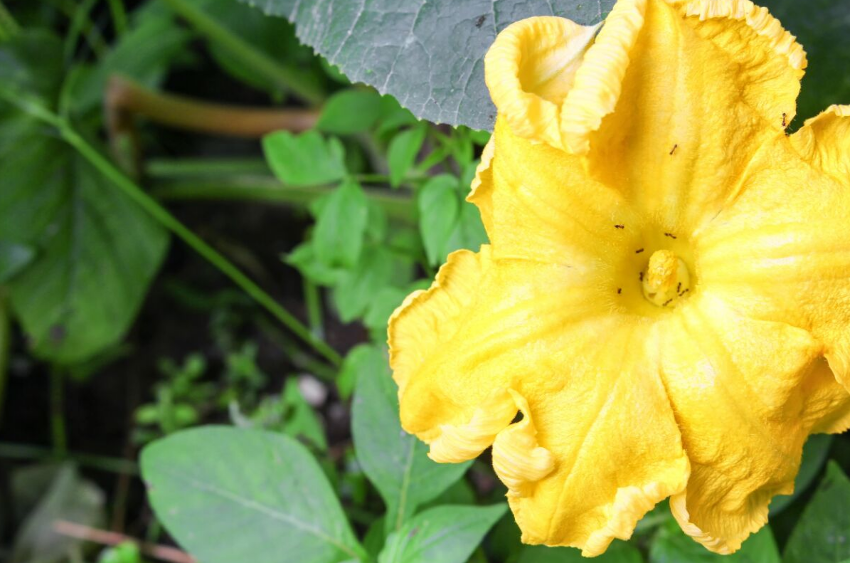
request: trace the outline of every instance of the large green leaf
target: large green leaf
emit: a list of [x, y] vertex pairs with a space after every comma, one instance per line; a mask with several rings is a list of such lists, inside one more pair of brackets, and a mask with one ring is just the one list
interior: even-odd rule
[[[163, 258], [168, 240], [166, 231], [126, 196], [113, 188], [103, 176], [58, 137], [51, 128], [0, 101], [0, 246], [18, 245], [33, 249], [36, 255], [10, 281], [12, 306], [36, 355], [60, 362], [80, 362], [119, 341], [130, 325]], [[46, 105], [54, 102], [62, 72], [48, 63], [61, 57], [61, 43], [47, 34], [29, 33], [0, 50], [0, 86], [21, 90], [21, 94]], [[59, 76], [44, 76], [45, 72], [59, 73]]]
[[173, 434], [146, 447], [141, 454], [142, 475], [148, 486], [149, 498], [158, 518], [183, 547], [204, 563], [283, 563], [294, 561], [301, 563], [331, 563], [356, 558], [363, 553], [347, 521], [340, 505], [317, 462], [302, 445], [292, 438], [275, 433], [226, 427], [202, 427]]
[[492, 129], [495, 112], [483, 79], [483, 57], [498, 32], [511, 23], [531, 16], [554, 15], [566, 17], [583, 24], [599, 23], [614, 4], [614, 0], [440, 0], [317, 0], [310, 2], [295, 0], [240, 0], [262, 8], [267, 14], [285, 17], [296, 24], [297, 36], [341, 69], [353, 82], [364, 82], [394, 96], [418, 117], [434, 122], [468, 126], [474, 129]]
[[784, 552], [783, 563], [838, 563], [850, 558], [850, 480], [835, 462], [830, 462], [827, 467], [826, 474], [793, 531]]
[[465, 563], [487, 532], [504, 513], [507, 507], [504, 503], [485, 507], [473, 506], [441, 506], [429, 509], [417, 515], [400, 529], [389, 536], [385, 545], [378, 558], [378, 563]]
[[379, 347], [369, 347], [369, 360], [360, 363], [363, 369], [356, 376], [356, 387], [353, 405], [352, 431], [358, 460], [367, 476], [379, 491], [387, 506], [387, 531], [398, 530], [410, 517], [420, 505], [438, 496], [462, 476], [469, 467], [469, 463], [457, 464], [438, 464], [427, 457], [428, 446], [401, 429], [398, 410], [398, 390], [390, 374], [385, 351]]

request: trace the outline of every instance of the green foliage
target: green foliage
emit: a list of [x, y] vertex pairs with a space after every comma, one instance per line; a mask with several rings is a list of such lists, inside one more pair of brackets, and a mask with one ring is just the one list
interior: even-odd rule
[[710, 552], [684, 533], [676, 522], [672, 520], [660, 528], [651, 546], [649, 559], [650, 563], [680, 563], [684, 561], [691, 563], [719, 563], [723, 562], [734, 563], [780, 563], [779, 552], [770, 527], [766, 526], [745, 541], [740, 550], [730, 555], [720, 555]]
[[504, 513], [507, 507], [504, 503], [485, 507], [465, 506], [440, 506], [429, 509], [417, 515], [388, 537], [386, 544], [378, 557], [378, 563], [463, 563], [467, 560], [486, 533]]
[[372, 90], [363, 90], [349, 89], [337, 93], [328, 99], [322, 110], [322, 113], [316, 125], [317, 128], [327, 133], [343, 135], [363, 132], [371, 129], [381, 116], [382, 110], [381, 98]]
[[288, 436], [255, 430], [242, 430], [224, 427], [205, 427], [180, 432], [146, 447], [141, 456], [141, 466], [151, 503], [158, 517], [179, 542], [199, 559], [207, 563], [230, 563], [234, 561], [278, 561], [284, 553], [287, 559], [307, 563], [331, 563], [356, 558], [363, 553], [328, 482], [316, 461], [302, 445]]
[[369, 210], [368, 201], [361, 187], [352, 180], [344, 182], [328, 196], [317, 219], [313, 240], [317, 259], [328, 266], [352, 267], [356, 265], [360, 257], [367, 225]]
[[424, 141], [426, 132], [425, 128], [420, 126], [405, 130], [397, 134], [392, 140], [389, 146], [387, 157], [390, 174], [390, 183], [392, 187], [398, 187], [404, 179], [411, 168], [421, 148]]
[[[118, 343], [129, 327], [167, 249], [167, 233], [132, 201], [112, 188], [109, 182], [66, 143], [45, 134], [43, 124], [14, 110], [0, 100], [0, 119], [9, 124], [0, 138], [0, 243], [34, 248], [35, 256], [9, 283], [13, 309], [29, 337], [35, 355], [63, 363], [81, 362]], [[49, 107], [57, 102], [61, 70], [40, 65], [39, 61], [61, 60], [61, 44], [55, 37], [41, 33], [24, 33], [0, 50], [7, 63], [0, 75], [4, 87], [26, 89]]]
[[[579, 549], [563, 547], [553, 548], [543, 546], [524, 546], [516, 563], [583, 563], [588, 560], [583, 557]], [[640, 563], [644, 561], [640, 551], [632, 545], [615, 540], [608, 548], [606, 552], [593, 560], [599, 563]], [[676, 559], [677, 563], [690, 562], [692, 560], [686, 559]]]
[[809, 437], [803, 448], [801, 465], [795, 480], [793, 494], [786, 496], [777, 496], [770, 502], [770, 515], [773, 516], [779, 513], [805, 492], [819, 474], [826, 460], [833, 441], [833, 435], [817, 434]]
[[835, 462], [830, 462], [827, 466], [826, 474], [817, 489], [813, 498], [806, 507], [785, 548], [783, 563], [840, 563], [850, 558], [850, 480]]
[[345, 176], [345, 151], [340, 141], [334, 138], [324, 139], [320, 133], [312, 131], [298, 135], [294, 135], [286, 131], [280, 131], [266, 136], [263, 140], [263, 148], [268, 162], [275, 175], [285, 184], [295, 186], [317, 186], [337, 182]]
[[90, 481], [81, 477], [76, 467], [69, 463], [58, 466], [40, 466], [37, 476], [31, 469], [25, 477], [30, 484], [34, 484], [33, 477], [43, 485], [35, 491], [34, 504], [23, 522], [12, 547], [9, 563], [59, 563], [65, 559], [65, 554], [70, 547], [79, 545], [80, 540], [60, 534], [53, 528], [56, 521], [63, 520], [72, 522], [85, 526], [99, 526], [104, 519], [104, 496], [102, 491]]
[[[0, 14], [0, 308], [8, 297], [24, 339], [0, 323], [0, 401], [8, 358], [32, 380], [47, 367], [21, 354], [22, 341], [56, 370], [96, 373], [133, 346], [120, 346], [168, 247], [165, 224], [226, 273], [279, 320], [289, 318], [278, 302], [296, 305], [288, 327], [307, 343], [328, 341], [337, 349], [316, 357], [260, 315], [249, 297], [232, 290], [175, 299], [203, 317], [202, 341], [152, 352], [184, 360], [163, 359], [135, 414], [134, 439], [143, 445], [142, 470], [157, 519], [181, 546], [203, 563], [296, 561], [310, 563], [566, 563], [583, 560], [576, 549], [523, 546], [497, 480], [487, 462], [437, 465], [426, 456], [427, 446], [400, 428], [396, 387], [389, 373], [386, 340], [388, 318], [410, 292], [428, 288], [437, 268], [454, 249], [476, 249], [487, 240], [477, 208], [465, 200], [495, 113], [483, 83], [482, 56], [499, 29], [527, 15], [556, 13], [587, 23], [599, 21], [614, 0], [483, 0], [479, 2], [352, 2], [345, 0], [263, 0], [262, 9], [293, 20], [266, 17], [246, 0], [169, 0], [142, 3], [128, 15], [126, 31], [112, 11], [123, 2], [52, 2], [15, 8], [21, 27]], [[830, 453], [847, 467], [846, 439], [814, 435], [806, 444], [794, 494], [771, 502], [771, 522], [731, 557], [711, 554], [682, 532], [663, 503], [641, 521], [631, 542], [616, 541], [598, 560], [603, 563], [780, 562], [775, 532], [786, 563], [848, 562], [850, 483], [834, 461], [811, 496]], [[319, 117], [313, 128], [301, 133], [278, 131], [263, 138], [264, 164], [255, 146], [191, 140], [185, 154], [255, 151], [251, 161], [151, 162], [151, 155], [169, 154], [186, 139], [159, 130], [150, 115], [126, 116], [135, 128], [119, 139], [104, 117], [105, 89], [116, 72], [150, 88], [176, 88], [190, 81], [192, 94], [212, 103], [247, 103]], [[105, 528], [103, 493], [68, 464], [13, 471], [10, 508], [0, 505], [0, 520], [20, 526], [10, 554], [13, 563], [142, 562], [138, 548], [127, 542], [96, 555], [51, 528], [58, 518]], [[145, 191], [167, 200], [189, 187], [202, 197], [289, 205], [276, 231], [259, 233], [295, 269], [268, 267], [237, 233], [251, 224], [218, 234], [218, 222], [202, 223], [202, 234], [264, 284], [276, 284], [275, 300], [163, 210], [132, 191], [95, 144], [106, 135]], [[847, 4], [830, 0], [764, 0], [808, 50], [810, 62], [799, 103], [801, 119], [850, 98]], [[194, 267], [179, 248], [162, 284], [172, 291]], [[113, 523], [147, 510], [121, 506], [121, 479], [108, 490]], [[40, 455], [65, 456], [61, 414], [52, 403], [51, 420], [57, 447]], [[193, 218], [220, 211], [183, 202], [179, 212]], [[151, 330], [146, 317], [131, 345], [143, 345]], [[150, 543], [170, 542], [153, 524], [147, 529]], [[473, 127], [438, 127], [419, 118]], [[192, 427], [227, 420], [235, 427]], [[180, 325], [178, 340], [197, 337]], [[36, 28], [66, 31], [63, 39]], [[71, 439], [72, 449], [95, 442]]]
[[357, 458], [366, 474], [380, 493], [386, 504], [386, 532], [399, 531], [416, 511], [417, 507], [441, 494], [465, 473], [471, 463], [455, 464], [438, 464], [427, 457], [428, 446], [415, 437], [401, 430], [398, 411], [398, 390], [391, 377], [386, 356], [378, 347], [370, 348], [369, 361], [361, 360], [366, 369], [362, 369], [356, 376], [356, 390], [352, 407], [352, 431]]
[[418, 117], [434, 122], [468, 126], [477, 130], [492, 129], [495, 112], [483, 79], [483, 57], [498, 32], [514, 21], [533, 16], [552, 15], [566, 17], [583, 24], [597, 23], [611, 10], [615, 0], [565, 0], [555, 3], [545, 0], [485, 0], [474, 2], [423, 3], [419, 0], [400, 0], [391, 4], [352, 2], [345, 0], [317, 0], [306, 4], [295, 0], [239, 0], [259, 7], [268, 14], [287, 18], [295, 24], [299, 39], [316, 50], [344, 72], [352, 82], [363, 82], [395, 97]]

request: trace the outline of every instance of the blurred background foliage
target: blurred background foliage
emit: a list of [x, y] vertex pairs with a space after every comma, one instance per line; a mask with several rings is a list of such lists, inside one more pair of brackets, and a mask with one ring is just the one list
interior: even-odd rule
[[[403, 45], [404, 19], [365, 22], [352, 43], [345, 45], [345, 9], [326, 21], [312, 21], [290, 0], [265, 1], [265, 10], [294, 19], [295, 25], [234, 0], [44, 0], [0, 3], [0, 560], [18, 563], [185, 561], [444, 563], [563, 563], [581, 560], [576, 549], [522, 546], [500, 484], [485, 459], [461, 465], [435, 465], [426, 456], [426, 446], [401, 431], [385, 347], [387, 318], [409, 292], [426, 287], [449, 252], [487, 242], [478, 213], [465, 199], [487, 132], [493, 117], [477, 64], [498, 29], [518, 18], [550, 10], [591, 24], [613, 3], [501, 1], [492, 21], [481, 19], [478, 2], [443, 3], [434, 19], [458, 22], [425, 39], [442, 67], [424, 72], [411, 51], [389, 70], [376, 46]], [[770, 523], [727, 562], [841, 563], [850, 559], [850, 450], [847, 436], [814, 436], [806, 445], [795, 494], [773, 500]], [[809, 65], [793, 129], [831, 103], [850, 102], [850, 4], [841, 0], [770, 0], [766, 4], [809, 50]], [[616, 542], [600, 560], [606, 563], [721, 561], [681, 533], [663, 504], [641, 521], [631, 542]], [[408, 0], [399, 0], [399, 14], [410, 13]]]

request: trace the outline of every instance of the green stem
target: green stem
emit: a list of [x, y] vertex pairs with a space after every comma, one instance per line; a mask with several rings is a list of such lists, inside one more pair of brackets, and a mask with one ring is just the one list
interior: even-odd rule
[[324, 93], [310, 82], [302, 73], [279, 64], [273, 59], [227, 29], [205, 13], [189, 0], [163, 0], [173, 11], [182, 17], [199, 32], [228, 52], [246, 68], [265, 78], [281, 90], [288, 90], [310, 105], [319, 105], [324, 99]]
[[262, 158], [228, 159], [214, 159], [210, 158], [190, 159], [158, 159], [152, 158], [147, 160], [145, 167], [145, 175], [150, 178], [164, 178], [173, 179], [207, 177], [219, 178], [223, 176], [238, 175], [268, 175], [270, 171], [268, 164]]
[[[156, 184], [150, 192], [159, 199], [167, 201], [177, 200], [184, 201], [210, 200], [233, 201], [249, 201], [301, 205], [306, 205], [336, 188], [336, 186], [324, 186], [302, 187], [284, 185], [272, 177], [257, 176], [232, 179], [167, 182]], [[366, 196], [383, 208], [389, 218], [412, 224], [415, 220], [415, 206], [411, 198], [377, 189], [365, 189]]]
[[339, 366], [343, 358], [325, 342], [315, 337], [306, 326], [279, 304], [267, 293], [216, 250], [184, 225], [172, 214], [125, 175], [112, 163], [75, 131], [68, 121], [50, 111], [33, 99], [12, 90], [4, 90], [0, 84], [0, 96], [31, 115], [55, 126], [64, 140], [118, 188], [162, 225], [167, 228], [228, 277], [259, 304], [334, 366]]
[[[139, 470], [137, 464], [129, 460], [93, 455], [69, 452], [63, 457], [80, 465], [117, 473], [127, 473], [133, 475], [139, 475]], [[52, 449], [36, 446], [6, 443], [0, 443], [0, 459], [12, 459], [45, 461], [54, 459], [55, 455]]]
[[303, 285], [305, 305], [307, 310], [308, 324], [313, 334], [318, 338], [322, 338], [324, 334], [322, 311], [321, 294], [318, 286], [304, 276], [303, 281]]
[[334, 365], [339, 365], [342, 359], [340, 355], [321, 340], [316, 338], [304, 325], [222, 255], [185, 226], [155, 200], [129, 179], [70, 127], [66, 122], [60, 129], [62, 137], [107, 178], [164, 226], [170, 230], [228, 277], [288, 328]]
[[108, 1], [116, 35], [120, 36], [125, 34], [127, 30], [127, 14], [122, 0], [108, 0]]
[[2, 422], [5, 399], [5, 394], [6, 384], [8, 380], [8, 371], [11, 348], [11, 319], [9, 302], [6, 290], [3, 286], [0, 286], [0, 427], [2, 427]]
[[65, 373], [63, 369], [57, 366], [52, 366], [50, 372], [50, 399], [51, 427], [53, 450], [55, 457], [61, 459], [65, 458], [67, 454], [67, 436], [64, 409], [64, 381]]

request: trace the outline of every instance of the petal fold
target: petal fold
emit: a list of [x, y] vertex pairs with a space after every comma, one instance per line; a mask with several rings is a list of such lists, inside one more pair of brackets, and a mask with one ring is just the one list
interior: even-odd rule
[[[741, 313], [756, 319], [785, 323], [808, 331], [825, 346], [824, 353], [836, 377], [846, 388], [850, 389], [850, 241], [850, 191], [848, 185], [809, 161], [803, 160], [798, 152], [802, 146], [817, 147], [820, 141], [805, 141], [806, 136], [817, 134], [817, 127], [794, 139], [782, 137], [765, 146], [751, 165], [736, 200], [717, 216], [696, 242], [699, 274], [704, 285]], [[813, 153], [830, 152], [838, 141], [832, 140]]]
[[457, 463], [473, 459], [479, 455], [492, 444], [497, 434], [502, 433], [517, 413], [517, 406], [512, 395], [505, 389], [497, 389], [488, 397], [480, 407], [476, 408], [472, 417], [466, 424], [448, 424], [440, 425], [440, 433], [430, 444], [429, 457], [438, 463]]
[[500, 116], [506, 120], [516, 135], [559, 148], [563, 147], [559, 125], [559, 115], [563, 101], [572, 86], [575, 74], [600, 26], [583, 26], [561, 17], [533, 17], [513, 23], [501, 32], [485, 56], [485, 79]]
[[661, 347], [663, 377], [691, 464], [691, 473], [686, 490], [671, 498], [671, 510], [685, 532], [712, 551], [724, 554], [736, 551], [744, 540], [766, 523], [769, 503], [774, 495], [792, 493], [803, 445], [813, 428], [824, 420], [827, 412], [847, 405], [834, 395], [834, 382], [823, 379], [821, 355], [823, 348], [808, 332], [782, 323], [752, 320], [735, 312], [715, 296], [704, 290], [655, 327]]
[[630, 62], [631, 51], [636, 43], [643, 24], [647, 0], [619, 0], [608, 15], [596, 41], [588, 50], [581, 65], [575, 73], [574, 86], [569, 92], [561, 110], [561, 121], [560, 126], [565, 148], [573, 154], [586, 154], [590, 147], [590, 134], [599, 128], [603, 118], [614, 111], [620, 98], [623, 80]]
[[494, 470], [500, 479], [508, 488], [508, 496], [529, 496], [528, 486], [540, 480], [553, 471], [555, 463], [552, 453], [539, 445], [536, 438], [537, 432], [532, 419], [528, 402], [520, 395], [511, 389], [511, 394], [517, 407], [523, 415], [522, 419], [503, 430], [496, 436], [492, 453]]
[[790, 137], [791, 143], [802, 159], [831, 176], [846, 186], [850, 187], [850, 105], [833, 105], [817, 116], [806, 121], [804, 126]]

